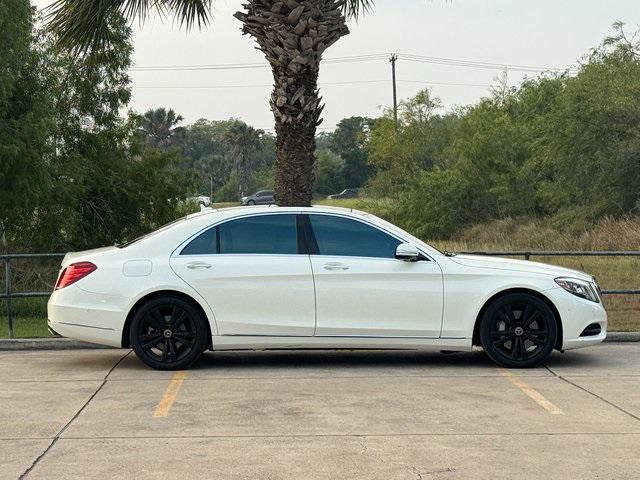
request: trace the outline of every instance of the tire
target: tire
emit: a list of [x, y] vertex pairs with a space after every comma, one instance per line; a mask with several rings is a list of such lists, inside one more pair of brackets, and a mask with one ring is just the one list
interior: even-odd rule
[[191, 303], [179, 297], [165, 296], [153, 299], [142, 305], [134, 315], [130, 328], [130, 336], [132, 348], [140, 360], [152, 368], [160, 370], [179, 370], [187, 368], [197, 360], [206, 348], [208, 332], [206, 320], [197, 308]]
[[502, 296], [491, 303], [482, 316], [480, 328], [480, 337], [482, 346], [485, 352], [494, 362], [503, 367], [510, 368], [529, 368], [539, 366], [549, 357], [555, 346], [558, 335], [558, 330], [555, 315], [549, 306], [542, 300], [532, 295], [524, 293], [514, 293]]
[[256, 202], [253, 200], [249, 200], [247, 203], [247, 205], [252, 206], [256, 205]]

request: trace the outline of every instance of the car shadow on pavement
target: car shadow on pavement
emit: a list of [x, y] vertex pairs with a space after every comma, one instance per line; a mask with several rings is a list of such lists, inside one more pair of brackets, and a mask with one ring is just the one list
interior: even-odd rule
[[288, 369], [295, 368], [302, 369], [321, 368], [363, 368], [452, 367], [467, 368], [471, 366], [493, 366], [492, 362], [481, 352], [464, 352], [448, 353], [388, 350], [272, 350], [270, 351], [258, 351], [209, 352], [204, 355], [193, 365], [192, 369], [215, 369], [219, 368], [232, 369]]

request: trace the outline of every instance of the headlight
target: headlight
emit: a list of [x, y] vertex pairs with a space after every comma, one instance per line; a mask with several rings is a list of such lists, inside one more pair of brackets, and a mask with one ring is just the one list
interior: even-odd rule
[[555, 282], [561, 287], [574, 295], [594, 302], [599, 303], [599, 299], [597, 294], [589, 282], [573, 278], [561, 277], [555, 279]]

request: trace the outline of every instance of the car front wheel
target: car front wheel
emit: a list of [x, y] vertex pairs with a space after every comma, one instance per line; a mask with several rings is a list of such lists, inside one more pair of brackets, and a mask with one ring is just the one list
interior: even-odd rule
[[131, 345], [137, 356], [146, 364], [154, 369], [165, 370], [179, 370], [188, 367], [199, 358], [206, 346], [208, 331], [203, 315], [189, 302], [181, 298], [168, 296], [153, 299], [141, 306], [136, 313], [131, 323], [130, 332]]
[[556, 343], [558, 330], [554, 313], [544, 301], [532, 295], [524, 293], [515, 293], [502, 296], [489, 305], [482, 317], [480, 328], [480, 337], [483, 349], [492, 360], [503, 367], [512, 368], [526, 368], [538, 366], [549, 357]]

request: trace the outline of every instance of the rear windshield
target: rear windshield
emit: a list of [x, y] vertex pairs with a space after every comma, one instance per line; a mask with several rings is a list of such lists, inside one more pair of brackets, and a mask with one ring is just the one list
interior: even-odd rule
[[166, 224], [159, 228], [136, 238], [127, 242], [120, 244], [114, 244], [118, 248], [125, 248], [138, 242], [142, 240], [153, 236], [168, 229], [181, 222], [185, 221], [187, 217], [182, 217], [167, 224]]

